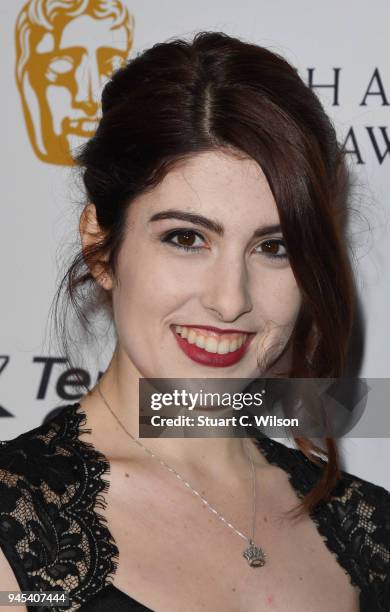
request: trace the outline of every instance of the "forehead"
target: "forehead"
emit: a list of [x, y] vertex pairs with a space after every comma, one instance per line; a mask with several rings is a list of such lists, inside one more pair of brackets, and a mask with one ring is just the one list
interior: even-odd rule
[[166, 208], [178, 208], [190, 212], [197, 212], [221, 221], [224, 226], [244, 227], [244, 225], [251, 228], [260, 223], [277, 223], [279, 219], [277, 207], [266, 177], [261, 168], [254, 160], [237, 156], [221, 151], [215, 151], [198, 154], [177, 164], [153, 190], [137, 198], [139, 210], [145, 216]]

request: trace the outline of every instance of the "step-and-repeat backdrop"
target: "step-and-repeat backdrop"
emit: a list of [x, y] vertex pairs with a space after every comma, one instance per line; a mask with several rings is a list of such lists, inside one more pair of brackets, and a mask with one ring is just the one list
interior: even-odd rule
[[[360, 0], [313, 2], [309, 0], [243, 0], [200, 0], [196, 2], [135, 0], [2, 0], [0, 8], [1, 48], [1, 222], [0, 226], [1, 272], [0, 365], [0, 438], [7, 439], [41, 423], [53, 408], [79, 400], [74, 373], [68, 370], [51, 330], [49, 311], [62, 273], [78, 245], [78, 221], [83, 199], [79, 178], [71, 164], [70, 151], [92, 135], [99, 115], [99, 94], [110, 72], [142, 49], [173, 37], [192, 37], [198, 30], [218, 30], [267, 47], [287, 57], [298, 69], [304, 80], [316, 91], [333, 120], [347, 154], [353, 177], [350, 205], [354, 212], [350, 230], [360, 304], [362, 336], [355, 346], [361, 353], [360, 377], [390, 378], [389, 346], [390, 342], [389, 308], [390, 286], [390, 130], [390, 38], [388, 34], [390, 6], [386, 0], [370, 3]], [[390, 478], [387, 468], [390, 456], [390, 432], [380, 431], [370, 438], [349, 438], [340, 443], [347, 470], [390, 488]], [[100, 347], [86, 343], [78, 356], [78, 366], [91, 386], [107, 365], [112, 349], [103, 321]], [[374, 420], [377, 412], [390, 410], [385, 398], [382, 405], [369, 404], [362, 418]], [[83, 341], [75, 331], [75, 345], [79, 348]]]

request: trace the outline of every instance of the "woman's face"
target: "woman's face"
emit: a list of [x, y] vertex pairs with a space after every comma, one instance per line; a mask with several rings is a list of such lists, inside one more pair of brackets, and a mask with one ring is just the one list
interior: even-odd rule
[[220, 150], [196, 155], [172, 169], [160, 184], [151, 191], [140, 196], [129, 206], [125, 238], [118, 258], [117, 283], [112, 288], [114, 316], [118, 339], [118, 355], [124, 364], [135, 368], [141, 378], [254, 378], [266, 374], [268, 365], [282, 350], [290, 336], [300, 308], [301, 297], [287, 257], [281, 232], [276, 204], [264, 174], [254, 160], [237, 158]]

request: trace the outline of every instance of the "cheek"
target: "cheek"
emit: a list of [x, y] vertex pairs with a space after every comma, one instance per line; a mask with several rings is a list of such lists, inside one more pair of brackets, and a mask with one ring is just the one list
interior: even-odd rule
[[[172, 320], [173, 313], [179, 310], [187, 300], [192, 290], [192, 284], [188, 282], [188, 272], [184, 274], [185, 270], [181, 269], [149, 249], [134, 247], [119, 257], [117, 273], [120, 282], [112, 291], [114, 319], [118, 342], [123, 352], [142, 376], [152, 378], [161, 375], [165, 371], [166, 351], [174, 341], [167, 326]], [[170, 376], [176, 375], [170, 371]]]
[[287, 343], [293, 330], [295, 322], [298, 316], [301, 304], [301, 296], [295, 280], [293, 276], [286, 273], [280, 276], [276, 283], [274, 278], [272, 283], [265, 284], [264, 288], [265, 294], [262, 295], [262, 304], [261, 308], [264, 325], [263, 329], [259, 336], [256, 348], [256, 354], [258, 363], [263, 371], [267, 369], [270, 363], [274, 361], [282, 351]]
[[183, 277], [183, 270], [172, 270], [167, 261], [162, 258], [157, 257], [146, 249], [135, 249], [121, 257], [118, 263], [118, 276], [120, 280], [119, 286], [113, 289], [113, 301], [115, 322], [119, 332], [123, 329], [132, 330], [133, 336], [160, 334], [162, 329], [161, 323], [170, 315], [189, 289], [188, 277]]
[[267, 283], [265, 288], [266, 294], [262, 296], [263, 310], [266, 321], [271, 320], [280, 325], [293, 325], [298, 315], [302, 300], [301, 295], [294, 276], [291, 269], [287, 269], [277, 276], [272, 279]]

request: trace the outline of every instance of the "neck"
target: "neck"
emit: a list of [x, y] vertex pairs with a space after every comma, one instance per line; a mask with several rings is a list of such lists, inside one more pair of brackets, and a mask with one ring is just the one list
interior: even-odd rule
[[[114, 454], [132, 459], [146, 460], [148, 454], [135, 443], [129, 445], [129, 437], [122, 428], [121, 425], [136, 439], [174, 469], [197, 472], [222, 479], [225, 475], [227, 479], [234, 473], [242, 474], [247, 471], [250, 455], [258, 465], [262, 458], [251, 442], [243, 437], [237, 437], [237, 428], [232, 425], [223, 428], [217, 427], [205, 427], [203, 431], [197, 428], [193, 435], [191, 428], [175, 428], [169, 434], [174, 433], [176, 437], [170, 437], [148, 438], [139, 436], [139, 403], [138, 380], [142, 378], [132, 363], [121, 358], [116, 350], [110, 364], [99, 383], [102, 395], [120, 423], [120, 425], [105, 404], [96, 386], [90, 393], [102, 416], [100, 420], [105, 431], [106, 436], [111, 439]], [[196, 409], [191, 411], [192, 416], [207, 416], [215, 418], [227, 417], [236, 412], [224, 408]]]

